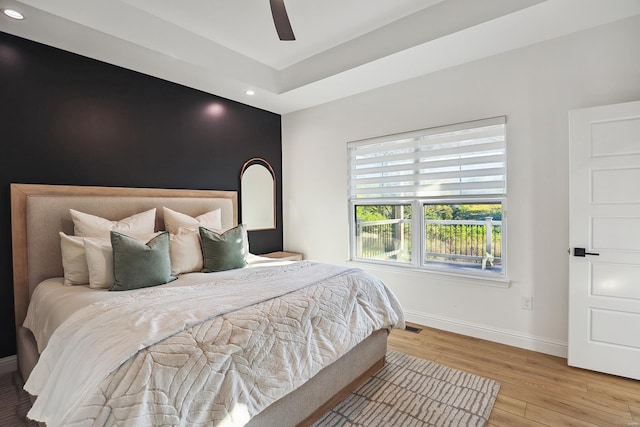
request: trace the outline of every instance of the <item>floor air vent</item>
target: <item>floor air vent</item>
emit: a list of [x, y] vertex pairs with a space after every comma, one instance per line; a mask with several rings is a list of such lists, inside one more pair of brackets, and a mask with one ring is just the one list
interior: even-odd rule
[[415, 327], [406, 325], [405, 328], [405, 330], [413, 333], [418, 333], [423, 329]]

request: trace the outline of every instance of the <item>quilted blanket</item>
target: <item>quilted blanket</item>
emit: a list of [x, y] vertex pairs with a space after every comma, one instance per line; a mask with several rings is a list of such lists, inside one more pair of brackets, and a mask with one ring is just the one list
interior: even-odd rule
[[355, 346], [375, 330], [402, 326], [404, 322], [401, 308], [396, 298], [380, 280], [361, 270], [305, 261], [285, 266], [239, 271], [238, 276], [221, 282], [178, 288], [151, 288], [95, 304], [78, 311], [56, 330], [25, 386], [26, 391], [38, 396], [29, 416], [51, 426], [154, 425], [243, 425], [253, 416], [300, 385]]

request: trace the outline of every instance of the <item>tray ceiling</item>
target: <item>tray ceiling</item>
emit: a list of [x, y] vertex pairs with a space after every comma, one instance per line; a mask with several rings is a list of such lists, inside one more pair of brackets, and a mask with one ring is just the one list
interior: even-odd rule
[[[186, 3], [155, 0], [0, 0], [0, 8], [14, 8], [26, 16], [21, 22], [0, 15], [0, 30], [12, 34], [281, 114], [303, 109], [450, 67], [639, 14], [640, 0], [321, 0], [285, 0], [296, 41], [280, 41], [276, 33], [268, 0], [192, 0]], [[254, 90], [255, 96], [246, 95], [246, 90]]]

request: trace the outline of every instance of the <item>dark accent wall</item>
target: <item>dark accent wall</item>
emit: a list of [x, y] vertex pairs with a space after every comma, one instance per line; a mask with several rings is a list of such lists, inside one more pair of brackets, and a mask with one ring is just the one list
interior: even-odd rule
[[0, 357], [15, 354], [9, 183], [20, 183], [235, 190], [240, 190], [239, 174], [243, 163], [252, 157], [263, 157], [274, 167], [277, 184], [277, 229], [249, 233], [250, 249], [254, 254], [282, 250], [281, 117], [275, 114], [169, 82], [23, 39], [0, 32], [0, 337]]

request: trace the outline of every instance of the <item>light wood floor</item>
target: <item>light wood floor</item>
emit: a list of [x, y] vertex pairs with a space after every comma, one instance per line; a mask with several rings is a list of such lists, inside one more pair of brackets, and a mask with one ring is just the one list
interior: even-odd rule
[[424, 329], [418, 334], [394, 329], [390, 336], [389, 348], [499, 381], [502, 385], [487, 426], [554, 426], [640, 426], [640, 381], [568, 367], [565, 359], [421, 326], [410, 324]]

